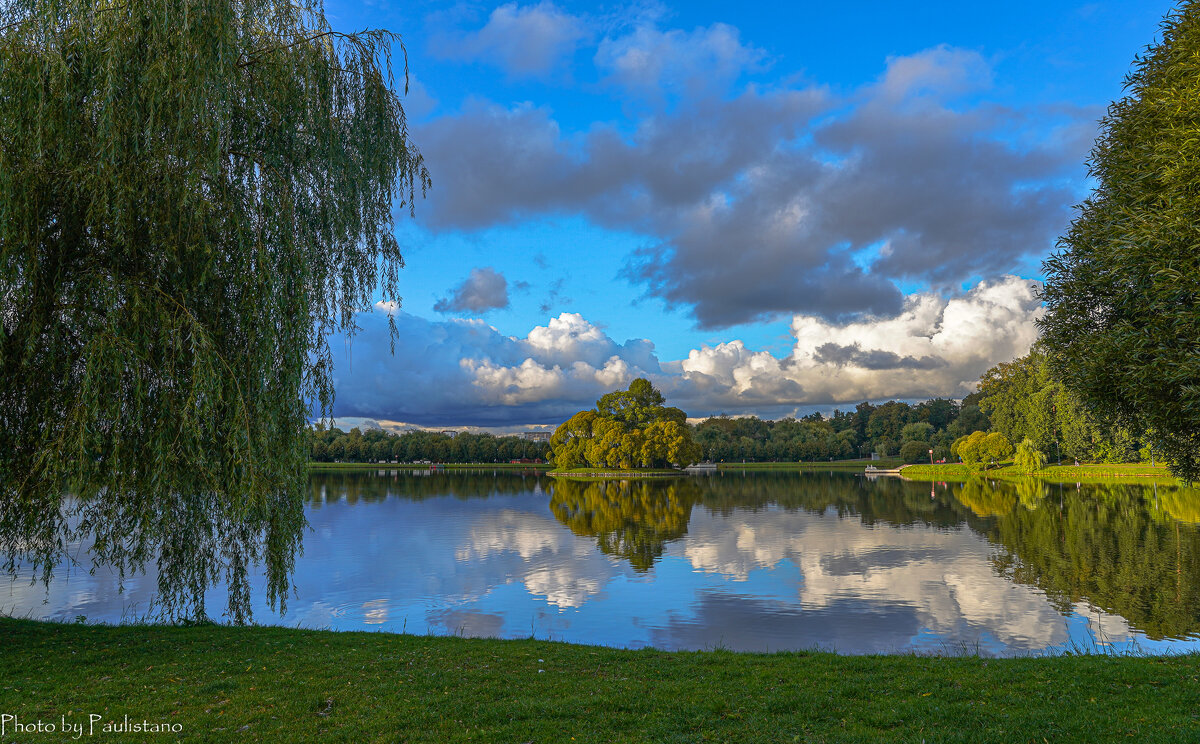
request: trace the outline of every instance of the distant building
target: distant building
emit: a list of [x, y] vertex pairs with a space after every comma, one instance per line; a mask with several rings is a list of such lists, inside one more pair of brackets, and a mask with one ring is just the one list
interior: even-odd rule
[[444, 430], [440, 433], [451, 438], [455, 438], [454, 437], [461, 432], [454, 430]]
[[522, 433], [521, 437], [525, 440], [537, 442], [549, 442], [553, 432], [545, 431], [527, 431]]

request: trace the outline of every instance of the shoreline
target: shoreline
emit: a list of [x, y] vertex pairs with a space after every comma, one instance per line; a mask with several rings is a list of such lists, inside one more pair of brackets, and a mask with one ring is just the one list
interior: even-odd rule
[[1040, 471], [1029, 473], [1019, 471], [1012, 465], [1004, 465], [990, 470], [975, 469], [962, 464], [923, 465], [906, 465], [901, 470], [900, 477], [907, 480], [923, 482], [938, 481], [966, 481], [976, 478], [981, 478], [1010, 481], [1022, 481], [1030, 479], [1056, 484], [1093, 483], [1117, 483], [1124, 481], [1149, 484], [1153, 483], [1186, 486], [1172, 476], [1165, 465], [1128, 464], [1108, 464], [1050, 465]]
[[370, 471], [375, 470], [425, 472], [452, 471], [506, 471], [582, 479], [614, 479], [675, 477], [720, 472], [839, 472], [863, 474], [868, 466], [873, 465], [885, 474], [916, 482], [965, 481], [980, 477], [999, 480], [1019, 481], [1031, 478], [1054, 484], [1129, 482], [1167, 484], [1181, 486], [1187, 485], [1175, 479], [1163, 465], [1151, 466], [1143, 463], [1114, 464], [1051, 465], [1035, 473], [1018, 473], [1011, 464], [987, 470], [975, 469], [956, 463], [903, 465], [893, 459], [878, 460], [735, 463], [717, 463], [710, 467], [676, 470], [582, 470], [555, 472], [549, 463], [439, 463], [434, 465], [417, 463], [307, 463], [309, 471]]
[[546, 474], [556, 478], [587, 480], [598, 479], [632, 479], [655, 478], [672, 478], [691, 475], [684, 470], [649, 469], [645, 470], [606, 470], [572, 469], [565, 471], [558, 471], [550, 470]]

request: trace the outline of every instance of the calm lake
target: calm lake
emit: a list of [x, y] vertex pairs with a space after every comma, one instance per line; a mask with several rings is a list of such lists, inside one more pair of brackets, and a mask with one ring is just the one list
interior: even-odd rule
[[[1160, 485], [1053, 485], [978, 481], [966, 484], [927, 484], [841, 473], [719, 473], [666, 480], [582, 482], [511, 473], [382, 470], [312, 473], [308, 509], [310, 525], [295, 572], [296, 593], [282, 617], [257, 601], [256, 622], [317, 628], [550, 639], [612, 646], [767, 651], [816, 648], [848, 653], [930, 652], [1020, 655], [1077, 649], [1155, 652], [1200, 650], [1200, 490]], [[25, 576], [0, 590], [0, 611], [16, 616], [113, 622], [141, 618], [152, 607], [154, 575], [129, 579], [122, 594], [109, 572], [63, 567], [48, 591]], [[208, 599], [212, 613], [225, 606], [220, 591]]]

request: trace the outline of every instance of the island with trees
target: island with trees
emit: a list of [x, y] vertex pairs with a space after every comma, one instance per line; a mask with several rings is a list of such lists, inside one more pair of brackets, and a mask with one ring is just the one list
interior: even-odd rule
[[637, 378], [631, 382], [627, 390], [608, 393], [598, 400], [594, 409], [579, 412], [557, 428], [550, 441], [551, 459], [555, 466], [553, 473], [589, 476], [673, 474], [696, 462], [700, 456], [700, 449], [694, 440], [685, 414], [681, 409], [666, 406], [664, 396], [645, 378]]

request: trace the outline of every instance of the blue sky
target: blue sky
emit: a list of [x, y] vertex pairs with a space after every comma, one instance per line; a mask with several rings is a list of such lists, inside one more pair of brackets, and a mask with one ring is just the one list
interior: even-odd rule
[[[397, 214], [397, 233], [405, 254], [400, 305], [364, 314], [352, 344], [334, 339], [338, 415], [432, 427], [552, 425], [636, 376], [648, 376], [691, 416], [753, 414], [774, 418], [872, 400], [962, 397], [986, 368], [1024, 353], [1034, 338], [1040, 265], [1088, 189], [1084, 164], [1106, 105], [1118, 96], [1134, 55], [1155, 38], [1166, 2], [858, 3], [627, 3], [401, 3], [344, 1], [327, 3], [327, 16], [336, 29], [386, 28], [403, 35], [411, 74], [405, 110], [434, 182], [415, 219]], [[385, 331], [389, 311], [402, 329], [393, 357]]]

